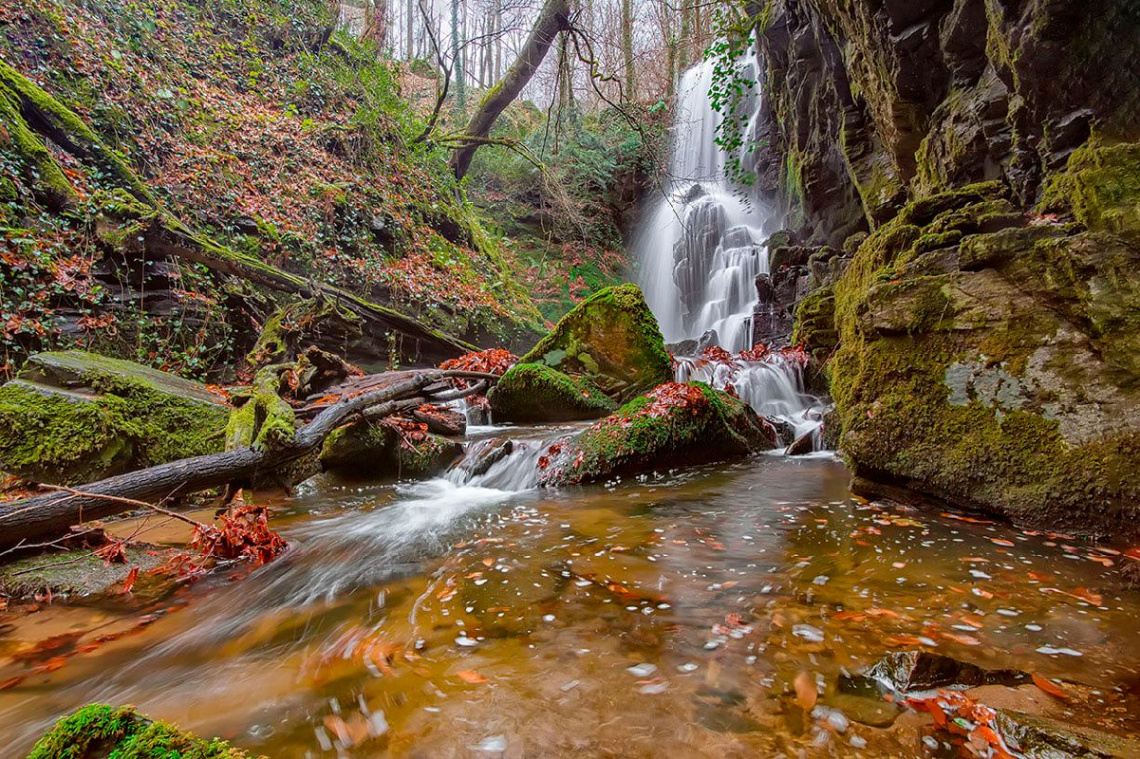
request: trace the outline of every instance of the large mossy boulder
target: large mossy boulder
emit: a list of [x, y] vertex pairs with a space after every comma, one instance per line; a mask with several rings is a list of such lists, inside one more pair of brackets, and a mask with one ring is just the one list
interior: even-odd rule
[[27, 759], [103, 759], [109, 757], [120, 759], [244, 759], [249, 756], [220, 739], [202, 739], [166, 723], [148, 719], [130, 707], [117, 707], [99, 704], [91, 704], [62, 719], [35, 744]]
[[41, 353], [30, 357], [16, 379], [0, 387], [0, 470], [35, 481], [59, 484], [76, 484], [182, 458], [223, 451], [229, 407], [201, 384], [127, 361], [79, 351]]
[[339, 428], [326, 438], [320, 452], [320, 465], [327, 471], [359, 479], [412, 479], [433, 476], [441, 473], [462, 456], [464, 447], [459, 442], [417, 429], [406, 429], [397, 422], [364, 420]]
[[672, 365], [656, 320], [637, 285], [626, 284], [604, 289], [582, 302], [560, 320], [551, 332], [521, 359], [520, 363], [543, 364], [570, 376], [585, 376], [606, 394], [622, 402], [672, 379]]
[[700, 382], [680, 383], [669, 382], [629, 402], [612, 415], [594, 424], [576, 438], [553, 446], [541, 464], [540, 484], [554, 486], [603, 481], [616, 477], [729, 460], [777, 447], [776, 430], [740, 400]]
[[542, 364], [517, 364], [504, 374], [487, 395], [494, 421], [499, 422], [556, 422], [594, 419], [607, 415], [616, 409], [616, 404], [584, 378], [574, 378]]
[[1094, 191], [1091, 177], [1120, 177], [1136, 169], [1140, 147], [1103, 149], [1087, 146], [1072, 154], [1071, 173], [1054, 178], [1049, 197], [1051, 215], [1014, 214], [1007, 188], [996, 182], [974, 185], [914, 201], [864, 241], [835, 290], [835, 319], [841, 343], [829, 366], [832, 392], [842, 421], [842, 447], [864, 491], [902, 487], [966, 507], [1002, 514], [1023, 523], [1086, 532], [1135, 534], [1140, 524], [1140, 321], [1140, 250], [1135, 233], [1124, 231], [1140, 198], [1136, 182], [1121, 181]]

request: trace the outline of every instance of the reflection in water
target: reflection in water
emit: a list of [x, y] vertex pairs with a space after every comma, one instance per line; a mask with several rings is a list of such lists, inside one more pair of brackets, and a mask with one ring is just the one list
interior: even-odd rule
[[[349, 486], [321, 480], [276, 511], [293, 547], [286, 557], [236, 582], [220, 575], [142, 609], [119, 597], [100, 606], [58, 606], [17, 618], [0, 643], [0, 655], [9, 656], [48, 630], [98, 634], [158, 612], [158, 621], [0, 693], [0, 719], [15, 757], [56, 717], [89, 700], [136, 704], [142, 711], [273, 757], [359, 756], [824, 756], [866, 744], [863, 756], [921, 756], [913, 732], [867, 726], [892, 721], [888, 705], [835, 692], [840, 673], [860, 670], [889, 650], [923, 647], [986, 665], [1016, 667], [1089, 685], [1069, 707], [1077, 719], [1120, 732], [1140, 727], [1135, 688], [1140, 657], [1133, 625], [1140, 598], [1119, 588], [1110, 555], [1066, 539], [851, 499], [844, 467], [833, 460], [762, 457], [744, 464], [594, 488], [520, 493], [437, 480], [407, 487]], [[826, 709], [807, 720], [795, 704], [792, 683], [803, 672], [820, 683], [821, 701], [854, 722], [840, 734]], [[0, 666], [0, 681], [23, 671], [27, 664], [8, 658]]]

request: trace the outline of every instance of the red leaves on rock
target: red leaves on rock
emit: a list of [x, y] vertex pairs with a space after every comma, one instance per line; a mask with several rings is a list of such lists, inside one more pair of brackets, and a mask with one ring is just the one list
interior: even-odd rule
[[457, 358], [445, 361], [439, 365], [439, 369], [483, 372], [498, 375], [503, 374], [518, 362], [518, 357], [503, 348], [497, 348], [476, 352], [471, 352]]
[[935, 727], [966, 738], [972, 746], [987, 751], [972, 751], [972, 755], [986, 756], [995, 759], [1013, 759], [1013, 755], [995, 728], [996, 711], [961, 692], [939, 689], [936, 694], [927, 698], [908, 697], [905, 704], [917, 710], [927, 712], [933, 717]]
[[393, 417], [384, 418], [382, 424], [394, 430], [400, 438], [402, 443], [408, 445], [414, 445], [425, 440], [428, 432], [428, 427], [426, 423], [413, 421], [402, 417]]
[[201, 526], [195, 529], [191, 544], [206, 556], [223, 559], [250, 559], [260, 565], [269, 562], [288, 546], [287, 542], [277, 533], [268, 528], [268, 513], [266, 508], [252, 505], [245, 505], [219, 517], [223, 527]]
[[139, 571], [139, 567], [136, 565], [131, 568], [123, 582], [123, 586], [118, 593], [120, 595], [124, 595], [130, 593], [137, 578]]
[[673, 382], [668, 382], [660, 385], [646, 395], [650, 402], [639, 411], [639, 415], [655, 418], [663, 417], [675, 409], [680, 408], [688, 411], [695, 416], [708, 406], [709, 401], [700, 388], [692, 385]]
[[739, 356], [742, 360], [756, 362], [764, 360], [771, 352], [769, 348], [764, 343], [757, 343], [751, 348], [740, 352]]
[[106, 566], [108, 566], [114, 563], [127, 563], [127, 556], [125, 550], [125, 544], [123, 540], [109, 539], [105, 545], [96, 551], [94, 555], [104, 560]]

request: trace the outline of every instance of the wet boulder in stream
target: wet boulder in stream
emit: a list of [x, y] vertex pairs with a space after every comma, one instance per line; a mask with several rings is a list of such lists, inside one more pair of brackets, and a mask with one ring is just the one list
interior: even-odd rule
[[402, 479], [429, 477], [442, 473], [463, 454], [463, 447], [459, 442], [430, 433], [406, 428], [395, 419], [376, 422], [365, 420], [339, 428], [326, 438], [319, 455], [321, 467], [325, 470], [353, 477], [373, 479], [397, 478]]
[[224, 434], [230, 410], [222, 396], [210, 392], [204, 385], [139, 364], [81, 351], [41, 353], [30, 357], [16, 379], [0, 387], [0, 470], [31, 480], [61, 484], [82, 483], [190, 456], [221, 452], [224, 445]]
[[637, 285], [625, 284], [604, 289], [582, 302], [560, 320], [551, 332], [521, 359], [520, 363], [546, 365], [566, 374], [586, 377], [603, 392], [621, 403], [673, 378], [672, 363], [656, 320]]
[[587, 379], [572, 377], [542, 364], [517, 364], [505, 373], [488, 395], [493, 417], [496, 422], [558, 422], [601, 418], [616, 409], [616, 404], [603, 394]]
[[602, 481], [617, 477], [728, 460], [777, 447], [776, 430], [740, 400], [700, 382], [680, 383], [669, 382], [629, 402], [612, 415], [594, 424], [576, 438], [552, 446], [547, 457], [540, 461], [540, 483], [548, 487]]

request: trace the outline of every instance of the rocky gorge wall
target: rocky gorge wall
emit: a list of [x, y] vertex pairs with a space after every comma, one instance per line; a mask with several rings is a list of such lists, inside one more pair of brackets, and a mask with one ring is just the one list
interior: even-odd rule
[[1126, 0], [1082, 3], [1065, 0], [772, 0], [755, 8], [767, 106], [758, 163], [762, 187], [776, 187], [788, 210], [789, 237], [806, 251], [808, 293], [798, 305], [795, 335], [824, 365], [842, 424], [841, 447], [863, 489], [902, 489], [1029, 523], [1093, 533], [1136, 532], [1140, 479], [1140, 174], [1140, 7]]

